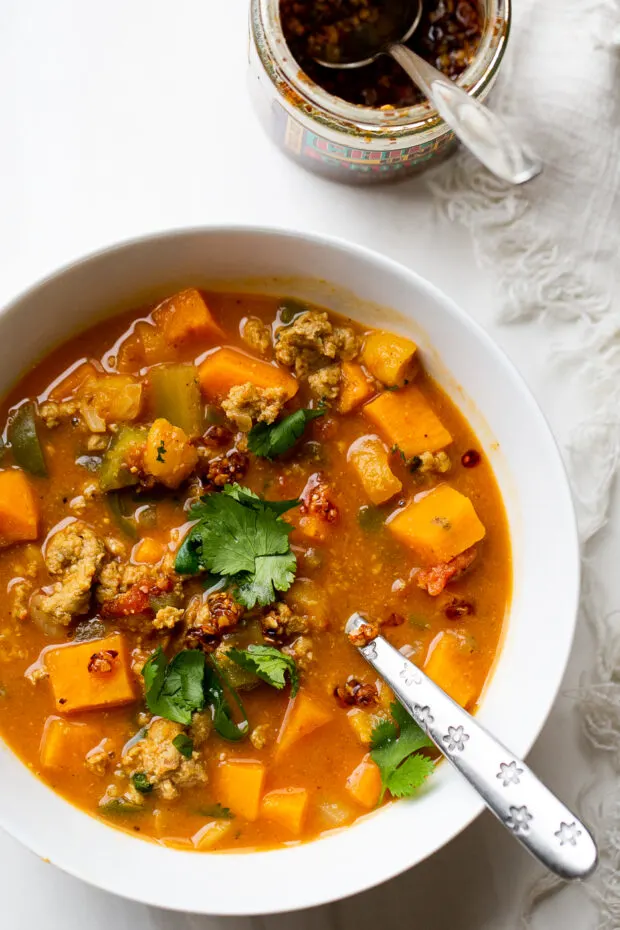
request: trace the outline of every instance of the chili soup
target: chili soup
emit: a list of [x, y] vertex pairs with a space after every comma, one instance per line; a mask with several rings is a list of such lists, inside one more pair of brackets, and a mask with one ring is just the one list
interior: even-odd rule
[[115, 826], [163, 844], [192, 850], [255, 849], [315, 838], [396, 797], [413, 796], [437, 764], [432, 751], [420, 738], [415, 753], [405, 753], [404, 731], [415, 726], [347, 641], [343, 631], [348, 616], [359, 609], [375, 620], [386, 636], [462, 705], [474, 710], [497, 653], [511, 587], [510, 549], [505, 515], [493, 473], [469, 424], [427, 373], [415, 343], [390, 332], [366, 330], [325, 310], [285, 298], [186, 289], [159, 304], [116, 317], [67, 342], [28, 372], [5, 401], [0, 494], [0, 579], [7, 592], [0, 622], [0, 733], [31, 769], [72, 803]]

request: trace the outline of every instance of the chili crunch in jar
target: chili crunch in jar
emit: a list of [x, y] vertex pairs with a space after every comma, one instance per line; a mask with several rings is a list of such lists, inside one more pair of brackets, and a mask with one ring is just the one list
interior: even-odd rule
[[[392, 27], [400, 21], [402, 2], [393, 13], [394, 0], [384, 0], [383, 4], [367, 0], [280, 0], [280, 13], [284, 36], [293, 56], [308, 77], [333, 95], [356, 105], [394, 108], [411, 107], [422, 102], [425, 98], [401, 67], [386, 54], [368, 66], [351, 70], [331, 70], [319, 65], [315, 59], [338, 62], [342, 50], [364, 41], [376, 48], [376, 37], [401, 31]], [[483, 16], [478, 0], [425, 0], [420, 24], [407, 44], [414, 51], [453, 79], [459, 76], [474, 59], [482, 36]]]
[[[385, 17], [403, 8], [394, 0], [378, 4], [364, 0], [251, 0], [250, 89], [260, 120], [270, 136], [289, 156], [310, 170], [336, 180], [355, 183], [381, 182], [408, 176], [445, 156], [455, 145], [454, 134], [395, 62], [383, 55], [372, 64], [352, 71], [326, 69], [315, 62], [316, 56], [333, 61], [363, 22], [364, 29], [380, 31], [386, 27]], [[416, 52], [462, 85], [469, 92], [483, 101], [494, 83], [509, 33], [510, 0], [425, 0], [422, 20], [408, 44]]]

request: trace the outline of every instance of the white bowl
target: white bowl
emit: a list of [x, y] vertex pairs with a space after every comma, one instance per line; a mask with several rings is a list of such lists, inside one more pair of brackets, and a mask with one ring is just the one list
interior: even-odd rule
[[[306, 297], [373, 325], [384, 325], [411, 335], [420, 345], [428, 368], [468, 417], [494, 467], [508, 513], [513, 552], [514, 592], [502, 650], [477, 717], [519, 755], [527, 754], [550, 711], [567, 662], [575, 625], [579, 580], [578, 547], [570, 493], [558, 450], [539, 408], [516, 371], [483, 330], [441, 292], [408, 269], [358, 246], [303, 234], [249, 228], [208, 228], [164, 234], [123, 244], [77, 262], [40, 283], [0, 313], [0, 390], [4, 392], [29, 365], [67, 337], [120, 309], [168, 294], [182, 285], [243, 281], [243, 288]], [[0, 744], [0, 824], [37, 854], [98, 887], [155, 906], [216, 915], [240, 915], [277, 912], [313, 906], [359, 892], [415, 865], [453, 838], [483, 810], [482, 802], [448, 764], [440, 766], [427, 791], [416, 800], [392, 804], [363, 818], [353, 826], [310, 843], [257, 853], [199, 854], [165, 848], [113, 829], [73, 807], [41, 782], [4, 746]], [[359, 849], [378, 850], [369, 869], [360, 864]]]

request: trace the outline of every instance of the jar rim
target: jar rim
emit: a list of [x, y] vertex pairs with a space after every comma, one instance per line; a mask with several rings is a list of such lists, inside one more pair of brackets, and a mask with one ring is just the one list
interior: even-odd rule
[[[371, 136], [386, 133], [397, 135], [431, 129], [444, 123], [436, 110], [428, 101], [408, 107], [385, 110], [353, 104], [327, 92], [304, 73], [290, 51], [283, 34], [279, 12], [281, 0], [255, 0], [263, 26], [264, 38], [277, 69], [300, 98], [307, 115], [310, 106], [323, 120], [349, 132], [366, 133]], [[511, 0], [490, 0], [492, 9], [484, 30], [480, 47], [468, 68], [457, 78], [456, 83], [476, 98], [481, 96], [494, 79], [504, 54], [510, 30], [511, 16]]]

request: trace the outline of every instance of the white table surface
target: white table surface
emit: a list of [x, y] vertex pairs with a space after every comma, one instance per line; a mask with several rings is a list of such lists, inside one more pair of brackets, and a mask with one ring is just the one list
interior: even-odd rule
[[[1, 0], [0, 13], [0, 305], [40, 277], [77, 256], [121, 239], [165, 228], [221, 222], [270, 224], [339, 235], [383, 252], [420, 272], [451, 295], [492, 333], [522, 371], [557, 431], [562, 431], [573, 415], [570, 391], [545, 367], [545, 330], [538, 327], [500, 327], [494, 324], [498, 297], [491, 272], [477, 270], [467, 231], [439, 218], [423, 178], [382, 189], [351, 189], [317, 179], [288, 162], [261, 133], [246, 95], [247, 0], [175, 0], [111, 0], [98, 4], [76, 0]], [[422, 930], [486, 930], [518, 926], [524, 889], [540, 870], [487, 814], [432, 859], [382, 887], [339, 904], [296, 915], [238, 920], [209, 919], [161, 912], [99, 892], [43, 863], [0, 831], [0, 926], [15, 930], [110, 930], [242, 927], [365, 930], [380, 921], [383, 930], [414, 925]], [[571, 697], [562, 693], [529, 760], [539, 774], [571, 804], [602, 763], [585, 752]], [[539, 910], [532, 926], [578, 930], [589, 926], [592, 914], [582, 896], [569, 889]], [[592, 654], [588, 631], [580, 628], [563, 690], [575, 687]]]

